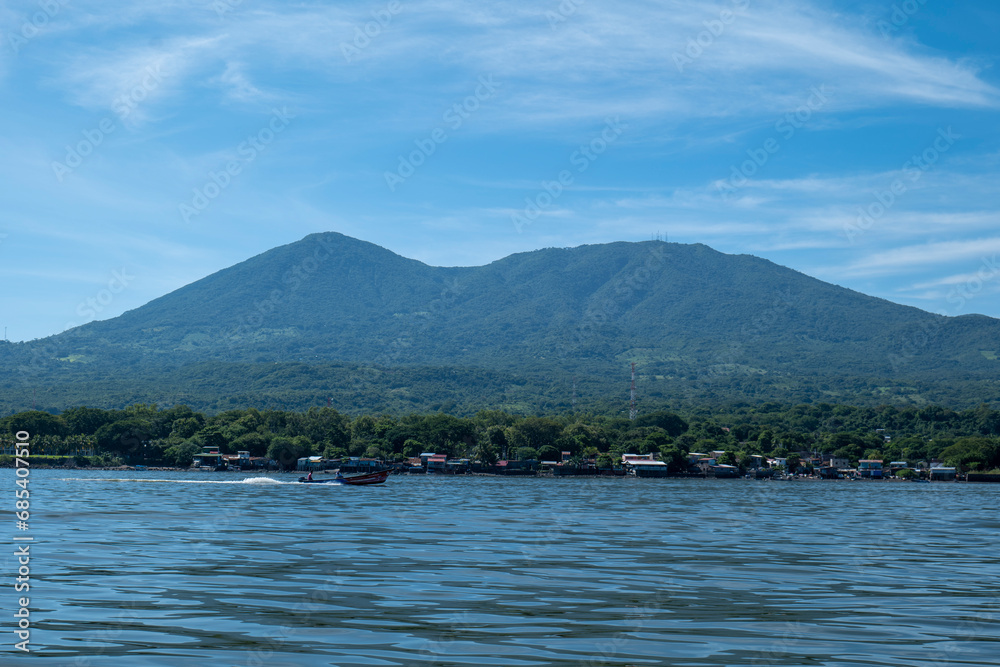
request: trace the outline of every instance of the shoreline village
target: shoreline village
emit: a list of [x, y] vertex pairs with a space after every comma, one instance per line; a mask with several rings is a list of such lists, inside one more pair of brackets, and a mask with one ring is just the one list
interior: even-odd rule
[[[470, 417], [434, 414], [348, 416], [330, 407], [299, 411], [236, 409], [208, 416], [181, 405], [164, 409], [142, 404], [118, 410], [77, 407], [57, 415], [33, 410], [0, 418], [0, 466], [18, 468], [18, 527], [27, 531], [29, 518], [27, 442], [10, 437], [26, 435], [21, 426], [32, 428], [31, 467], [232, 472], [317, 472], [573, 477], [654, 477], [777, 480], [799, 479], [1000, 482], [1000, 413], [984, 406], [960, 412], [931, 407], [918, 410], [819, 405], [786, 406], [772, 413], [683, 416], [667, 411], [624, 417], [574, 414], [546, 417], [513, 415], [499, 410], [483, 410]], [[302, 267], [306, 272], [324, 259], [321, 251]], [[895, 425], [891, 431], [878, 425], [887, 422]], [[795, 428], [809, 423], [811, 433]], [[823, 419], [836, 427], [824, 431]]]

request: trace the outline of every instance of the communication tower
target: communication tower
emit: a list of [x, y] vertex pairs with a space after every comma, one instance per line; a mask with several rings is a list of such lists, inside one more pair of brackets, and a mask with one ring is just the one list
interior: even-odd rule
[[636, 386], [635, 363], [631, 362], [631, 381], [630, 402], [629, 419], [634, 421], [637, 415], [636, 398]]

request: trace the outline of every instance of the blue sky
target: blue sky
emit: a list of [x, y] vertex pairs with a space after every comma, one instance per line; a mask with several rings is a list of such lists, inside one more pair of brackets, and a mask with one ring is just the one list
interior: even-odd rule
[[5, 328], [10, 341], [43, 337], [93, 319], [109, 318], [258, 253], [318, 231], [339, 231], [434, 265], [477, 265], [533, 248], [661, 238], [758, 256], [858, 291], [941, 313], [1000, 315], [1000, 216], [998, 212], [1000, 11], [994, 2], [797, 0], [457, 2], [453, 0], [404, 0], [324, 3], [233, 0], [147, 2], [6, 2], [0, 10], [0, 193], [0, 274]]

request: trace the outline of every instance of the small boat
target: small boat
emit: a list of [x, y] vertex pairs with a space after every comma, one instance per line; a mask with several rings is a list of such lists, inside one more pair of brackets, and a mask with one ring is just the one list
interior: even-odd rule
[[369, 485], [383, 483], [386, 481], [390, 471], [389, 469], [371, 473], [366, 473], [349, 477], [341, 477], [330, 479], [314, 479], [310, 480], [306, 477], [301, 477], [297, 480], [302, 483], [321, 484]]

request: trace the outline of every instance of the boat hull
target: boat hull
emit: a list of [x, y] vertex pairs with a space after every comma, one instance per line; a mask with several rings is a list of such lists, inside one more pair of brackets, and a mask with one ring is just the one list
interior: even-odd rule
[[315, 484], [332, 484], [355, 485], [371, 485], [384, 483], [387, 479], [389, 471], [387, 470], [377, 472], [361, 474], [349, 477], [330, 479], [317, 479], [309, 480], [305, 477], [301, 477], [297, 480], [302, 483]]

